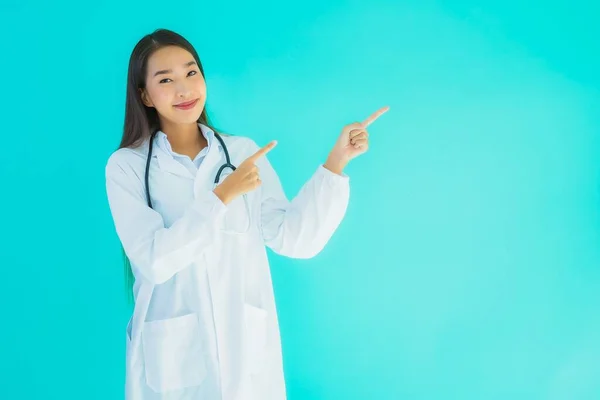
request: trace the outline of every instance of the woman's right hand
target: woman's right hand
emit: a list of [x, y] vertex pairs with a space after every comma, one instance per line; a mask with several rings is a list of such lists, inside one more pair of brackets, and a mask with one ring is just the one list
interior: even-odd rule
[[245, 160], [237, 167], [235, 171], [226, 177], [213, 191], [218, 198], [226, 205], [239, 196], [247, 193], [257, 188], [261, 183], [259, 172], [256, 162], [276, 146], [277, 142], [273, 141]]

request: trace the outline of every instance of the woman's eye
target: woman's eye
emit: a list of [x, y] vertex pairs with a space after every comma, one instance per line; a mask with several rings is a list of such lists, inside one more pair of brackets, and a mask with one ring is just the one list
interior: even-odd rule
[[[191, 73], [191, 77], [192, 76], [197, 74], [197, 71], [193, 70], [189, 72], [188, 75], [189, 77]], [[160, 81], [159, 82], [160, 84], [165, 83], [170, 80], [170, 78], [166, 78]]]

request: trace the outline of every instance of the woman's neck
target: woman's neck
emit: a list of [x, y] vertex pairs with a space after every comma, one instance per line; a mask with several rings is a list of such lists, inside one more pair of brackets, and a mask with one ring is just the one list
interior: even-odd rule
[[166, 134], [172, 149], [176, 153], [189, 156], [193, 160], [199, 152], [207, 146], [207, 140], [201, 132], [197, 123], [182, 125], [184, 124], [171, 124], [167, 123], [160, 129]]

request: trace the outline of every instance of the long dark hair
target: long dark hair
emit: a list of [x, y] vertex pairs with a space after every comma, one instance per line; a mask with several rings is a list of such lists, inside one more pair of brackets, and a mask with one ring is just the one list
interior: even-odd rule
[[[155, 108], [145, 106], [141, 98], [140, 89], [145, 89], [148, 59], [156, 51], [167, 46], [177, 46], [191, 53], [195, 60], [203, 77], [205, 77], [204, 71], [198, 55], [192, 44], [179, 34], [166, 29], [158, 29], [142, 38], [135, 46], [130, 57], [128, 70], [124, 128], [123, 134], [119, 148], [134, 147], [140, 144], [160, 129], [158, 114]], [[131, 302], [133, 298], [132, 290], [134, 279], [131, 264], [123, 248], [123, 254], [125, 265], [125, 281], [128, 298]], [[205, 106], [197, 122], [201, 123], [215, 130], [210, 123]]]

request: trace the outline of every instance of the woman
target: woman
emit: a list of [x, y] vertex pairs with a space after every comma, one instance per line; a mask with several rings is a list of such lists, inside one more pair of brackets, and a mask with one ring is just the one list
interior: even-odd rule
[[[368, 150], [368, 134], [366, 127], [388, 108], [380, 110], [364, 122], [346, 125], [323, 165], [319, 165], [311, 178], [292, 201], [287, 200], [277, 175], [265, 156], [276, 143], [260, 148], [246, 137], [220, 135], [210, 126], [205, 109], [206, 87], [201, 62], [192, 45], [180, 35], [168, 30], [158, 30], [141, 39], [132, 52], [129, 64], [124, 132], [120, 147], [109, 158], [106, 167], [106, 190], [115, 228], [128, 259], [127, 272], [134, 281], [135, 308], [127, 330], [126, 399], [185, 399], [228, 400], [241, 399], [280, 400], [286, 398], [278, 324], [266, 248], [288, 257], [305, 258], [314, 256], [325, 246], [344, 216], [349, 198], [349, 178], [341, 172], [349, 161]], [[227, 168], [227, 157], [237, 169]]]

